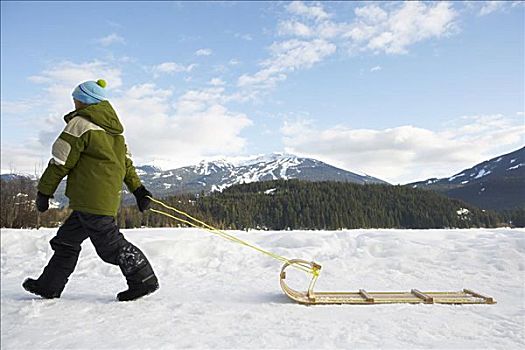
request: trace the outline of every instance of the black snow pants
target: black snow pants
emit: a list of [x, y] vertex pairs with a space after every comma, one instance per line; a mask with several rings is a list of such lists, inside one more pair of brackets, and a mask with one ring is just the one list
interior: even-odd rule
[[50, 242], [54, 254], [37, 281], [40, 286], [49, 291], [61, 293], [76, 266], [82, 242], [89, 237], [97, 253], [103, 261], [114, 265], [118, 265], [126, 278], [129, 288], [142, 284], [157, 283], [157, 279], [149, 262], [142, 251], [126, 240], [116, 224], [114, 217], [98, 215], [74, 211], [59, 229], [56, 235]]

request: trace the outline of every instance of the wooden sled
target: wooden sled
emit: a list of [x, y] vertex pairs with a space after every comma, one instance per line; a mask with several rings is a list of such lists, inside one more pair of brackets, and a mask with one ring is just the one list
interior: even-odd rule
[[[287, 296], [298, 303], [309, 305], [324, 304], [356, 304], [363, 305], [382, 304], [405, 303], [417, 304], [421, 303], [428, 304], [494, 304], [497, 302], [491, 297], [485, 296], [468, 289], [464, 289], [456, 292], [423, 292], [413, 288], [410, 292], [368, 292], [362, 289], [357, 292], [314, 292], [313, 289], [317, 280], [321, 266], [313, 262], [298, 259], [294, 259], [284, 264], [281, 270], [280, 277], [280, 284], [282, 289]], [[299, 265], [310, 268], [315, 273], [307, 291], [303, 292], [298, 291], [291, 288], [285, 283], [286, 275], [285, 269], [292, 264]]]

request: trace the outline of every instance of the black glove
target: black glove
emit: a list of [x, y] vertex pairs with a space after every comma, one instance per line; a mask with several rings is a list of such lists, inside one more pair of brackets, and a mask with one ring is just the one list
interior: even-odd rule
[[49, 207], [49, 200], [51, 197], [52, 196], [48, 196], [38, 191], [37, 193], [36, 204], [37, 210], [40, 212], [45, 212]]
[[136, 189], [133, 193], [136, 199], [138, 208], [142, 212], [148, 209], [149, 209], [152, 200], [146, 197], [148, 196], [152, 197], [152, 193], [147, 190], [144, 186], [140, 186], [140, 187]]

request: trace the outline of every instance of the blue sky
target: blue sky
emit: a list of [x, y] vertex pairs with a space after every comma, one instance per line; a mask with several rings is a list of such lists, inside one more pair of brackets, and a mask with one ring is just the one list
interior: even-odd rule
[[156, 164], [166, 169], [196, 163], [202, 159], [233, 158], [272, 152], [284, 152], [313, 157], [352, 171], [361, 171], [396, 184], [433, 177], [449, 176], [480, 161], [514, 150], [524, 145], [524, 2], [321, 2], [1, 2], [1, 81], [2, 171], [34, 172], [42, 169], [50, 156], [50, 146], [65, 125], [61, 117], [72, 109], [71, 92], [79, 82], [104, 78], [108, 83], [108, 95], [125, 126], [125, 133], [136, 164]]

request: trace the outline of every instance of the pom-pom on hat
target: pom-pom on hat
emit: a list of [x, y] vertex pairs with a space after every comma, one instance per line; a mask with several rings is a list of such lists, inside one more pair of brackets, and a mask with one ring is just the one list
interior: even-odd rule
[[80, 84], [75, 88], [72, 94], [73, 98], [85, 104], [95, 104], [100, 102], [106, 100], [105, 90], [106, 84], [105, 80], [100, 79], [97, 81], [87, 81]]

